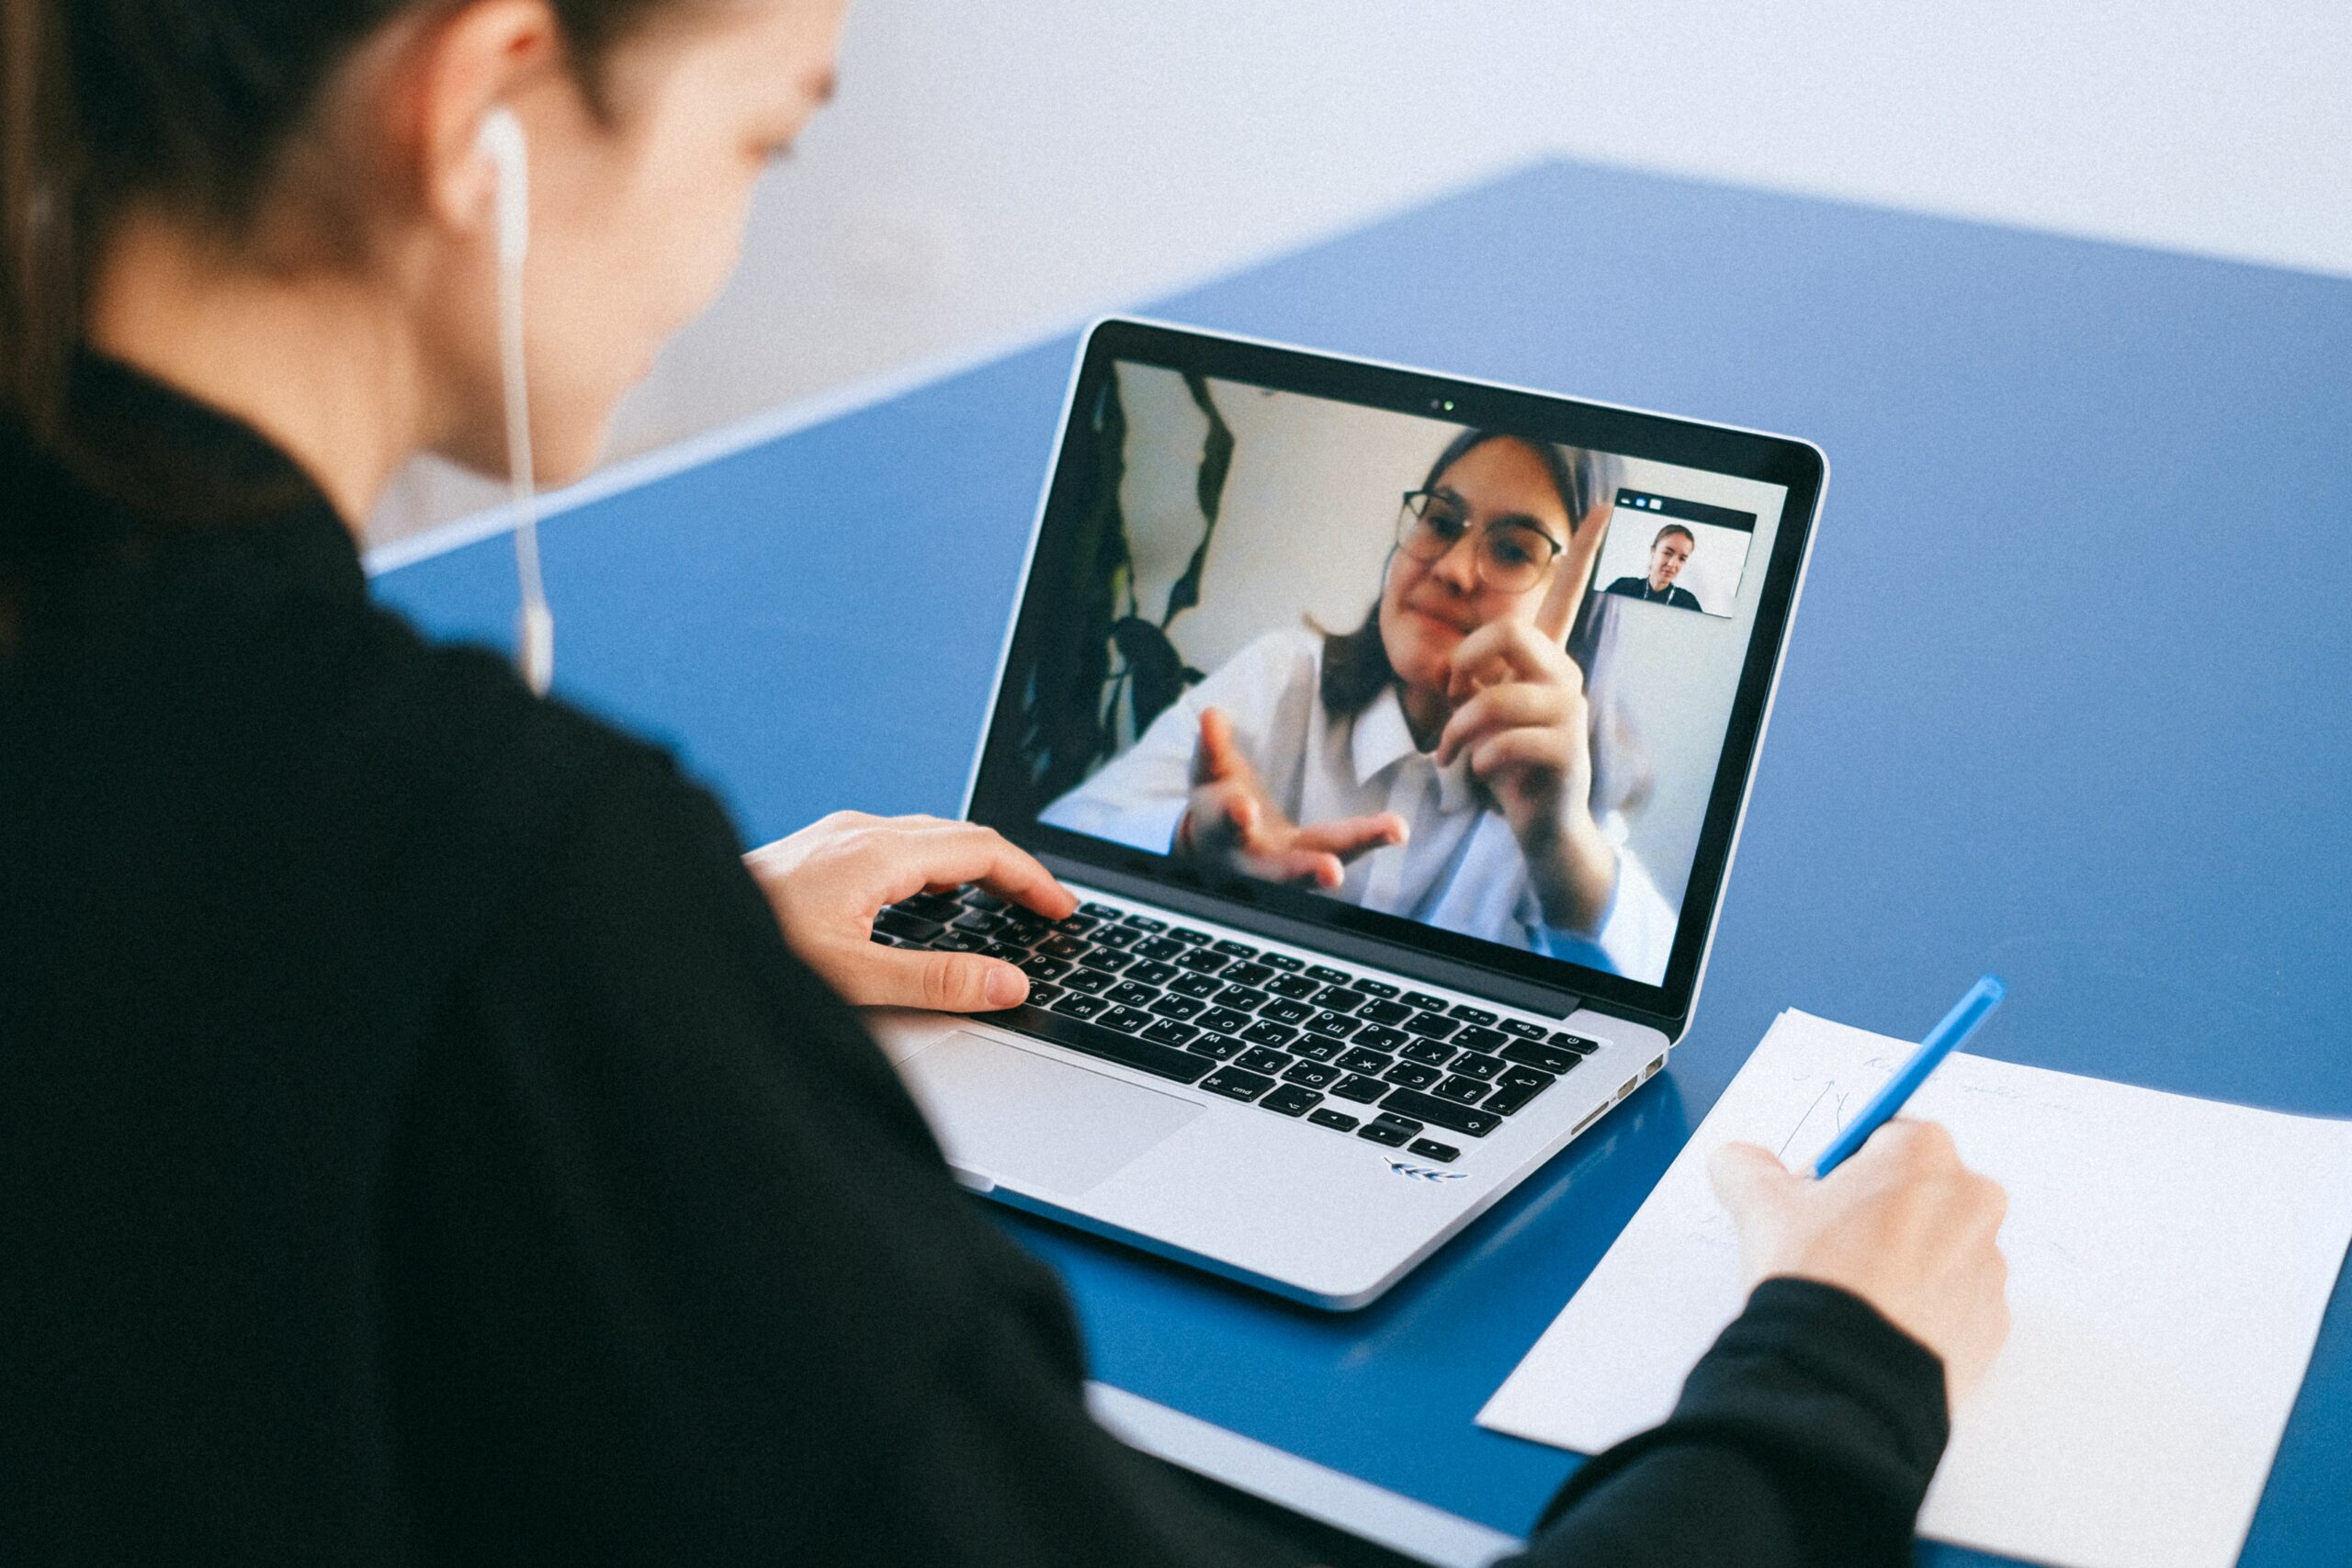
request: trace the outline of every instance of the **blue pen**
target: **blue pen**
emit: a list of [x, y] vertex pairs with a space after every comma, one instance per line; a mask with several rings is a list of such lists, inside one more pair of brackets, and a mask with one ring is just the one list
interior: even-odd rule
[[1867, 1138], [1898, 1112], [1934, 1069], [1950, 1054], [1971, 1037], [2007, 995], [2004, 984], [1993, 976], [1983, 976], [1930, 1032], [1917, 1050], [1857, 1117], [1838, 1136], [1816, 1160], [1813, 1174], [1816, 1179], [1826, 1176], [1860, 1149]]

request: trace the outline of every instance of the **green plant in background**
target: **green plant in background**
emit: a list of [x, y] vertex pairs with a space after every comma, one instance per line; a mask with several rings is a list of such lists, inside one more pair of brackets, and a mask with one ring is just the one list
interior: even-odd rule
[[1115, 376], [1106, 379], [1091, 416], [1080, 490], [1091, 499], [1061, 565], [1052, 602], [1068, 607], [1066, 621], [1042, 638], [1026, 669], [1013, 672], [1025, 706], [1021, 742], [1034, 782], [1033, 811], [1069, 791], [1146, 728], [1204, 673], [1185, 663], [1167, 634], [1175, 617], [1197, 604], [1234, 451], [1234, 437], [1202, 377], [1187, 372], [1184, 384], [1209, 424], [1196, 473], [1195, 493], [1203, 519], [1202, 534], [1156, 622], [1146, 617], [1136, 593], [1134, 560], [1120, 500], [1128, 424]]

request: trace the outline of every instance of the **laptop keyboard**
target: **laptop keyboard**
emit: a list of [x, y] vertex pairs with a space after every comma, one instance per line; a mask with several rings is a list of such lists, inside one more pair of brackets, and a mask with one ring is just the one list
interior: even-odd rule
[[1032, 979], [1027, 1003], [987, 1017], [1001, 1026], [1294, 1119], [1450, 1164], [1461, 1149], [1427, 1134], [1430, 1129], [1483, 1138], [1600, 1048], [1600, 1043], [1531, 1020], [1223, 936], [1097, 898], [1057, 923], [970, 887], [917, 895], [884, 909], [874, 921], [873, 941], [888, 945], [981, 953], [1018, 964]]

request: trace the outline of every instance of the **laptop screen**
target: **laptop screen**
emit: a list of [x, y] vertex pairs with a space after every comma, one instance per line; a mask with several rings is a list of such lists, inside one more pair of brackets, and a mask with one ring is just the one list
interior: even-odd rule
[[[1532, 975], [1557, 966], [1663, 988], [1686, 924], [1709, 920], [1717, 879], [1700, 871], [1791, 491], [1787, 483], [1657, 457], [1653, 443], [1567, 439], [1557, 400], [1484, 400], [1474, 388], [1374, 401], [1299, 385], [1314, 376], [1234, 377], [1147, 342], [1152, 357], [1102, 355], [1080, 382], [976, 800], [999, 825], [1136, 853], [1158, 870], [1396, 939], [1402, 921], [1453, 953]], [[1793, 581], [1781, 582], [1764, 684]]]

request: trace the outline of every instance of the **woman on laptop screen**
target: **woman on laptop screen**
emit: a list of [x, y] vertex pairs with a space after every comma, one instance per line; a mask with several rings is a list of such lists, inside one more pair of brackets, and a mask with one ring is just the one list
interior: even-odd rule
[[1664, 975], [1677, 914], [1627, 844], [1624, 807], [1643, 788], [1637, 750], [1587, 695], [1587, 672], [1568, 649], [1582, 641], [1588, 661], [1614, 605], [1585, 592], [1617, 487], [1609, 456], [1476, 428], [1454, 434], [1402, 504], [1374, 608], [1346, 635], [1288, 627], [1259, 637], [1164, 711], [1133, 747], [1039, 814], [1043, 822], [1145, 849], [1210, 861], [1242, 875], [1315, 887], [1360, 905], [1654, 982]]

